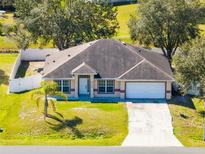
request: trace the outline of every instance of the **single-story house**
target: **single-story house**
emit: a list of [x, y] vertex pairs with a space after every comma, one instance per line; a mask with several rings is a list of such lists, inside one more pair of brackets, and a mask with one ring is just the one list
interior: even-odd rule
[[171, 84], [174, 80], [171, 68], [167, 59], [161, 54], [149, 51], [150, 50], [132, 46], [123, 42], [111, 39], [102, 39], [83, 44], [48, 55], [46, 59], [43, 74], [43, 80], [52, 80], [58, 83], [59, 89], [72, 98], [76, 98], [77, 99], [82, 97], [97, 98], [104, 98], [135, 99], [171, 99]]

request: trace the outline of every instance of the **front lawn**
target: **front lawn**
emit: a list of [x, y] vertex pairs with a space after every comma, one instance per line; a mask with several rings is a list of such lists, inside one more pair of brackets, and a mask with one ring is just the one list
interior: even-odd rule
[[20, 94], [13, 94], [9, 95], [7, 94], [8, 82], [8, 77], [12, 68], [12, 66], [16, 58], [17, 54], [0, 54], [0, 124], [0, 128], [4, 128], [4, 132], [0, 134], [0, 145], [120, 145], [123, 140], [126, 136], [128, 131], [127, 128], [128, 120], [126, 105], [123, 103], [101, 103], [79, 102], [56, 102], [57, 111], [56, 113], [49, 109], [49, 113], [64, 121], [64, 123], [48, 119], [46, 123], [43, 119], [42, 106], [38, 109], [35, 102], [30, 99], [31, 92], [28, 92]]
[[[203, 101], [202, 101], [198, 99], [192, 99], [192, 101], [186, 101], [186, 103], [176, 102], [175, 103], [171, 102], [170, 102], [169, 106], [173, 119], [173, 121], [174, 133], [181, 143], [186, 146], [205, 146], [205, 142], [203, 140], [203, 116], [205, 116], [205, 110], [204, 106]], [[193, 100], [193, 104], [192, 102]]]
[[3, 104], [5, 110], [6, 110], [1, 120], [1, 125], [5, 130], [0, 136], [0, 144], [5, 145], [120, 145], [123, 140], [127, 134], [127, 113], [125, 104], [121, 103], [117, 104], [107, 104], [99, 103], [95, 104], [88, 102], [56, 102], [57, 112], [55, 113], [50, 110], [49, 113], [64, 121], [64, 123], [49, 119], [45, 122], [43, 119], [42, 109], [38, 109], [35, 103], [25, 98], [29, 96], [29, 92], [18, 96], [14, 95], [9, 97], [16, 97], [16, 100], [12, 102], [10, 101], [6, 101], [7, 105]]

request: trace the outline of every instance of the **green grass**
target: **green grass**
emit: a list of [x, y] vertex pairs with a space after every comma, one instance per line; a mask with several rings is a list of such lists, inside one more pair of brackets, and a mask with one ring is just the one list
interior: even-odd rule
[[5, 16], [4, 14], [2, 18], [0, 18], [0, 22], [6, 25], [11, 25], [15, 24], [15, 19], [13, 17], [14, 14], [12, 13], [6, 13]]
[[201, 34], [205, 36], [205, 24], [200, 24], [199, 27], [201, 31]]
[[[128, 26], [128, 22], [130, 17], [130, 15], [135, 14], [137, 9], [140, 5], [141, 4], [132, 4], [128, 5], [124, 5], [116, 7], [118, 8], [118, 14], [117, 18], [119, 22], [119, 25], [120, 27], [118, 31], [117, 36], [113, 37], [116, 39], [124, 41], [132, 44], [133, 43], [131, 39], [130, 40], [130, 35]], [[199, 24], [199, 28], [200, 28], [202, 36], [203, 35], [205, 35], [205, 18], [203, 22]]]
[[117, 20], [119, 21], [119, 25], [120, 27], [118, 31], [117, 36], [114, 38], [116, 39], [124, 41], [130, 43], [132, 43], [132, 41], [131, 41], [129, 32], [128, 23], [130, 16], [131, 15], [135, 13], [139, 4], [131, 4], [129, 5], [125, 5], [119, 6], [117, 7], [118, 11], [118, 13]]
[[179, 103], [177, 104], [169, 104], [170, 109], [173, 119], [173, 121], [174, 133], [183, 145], [188, 146], [192, 146], [196, 147], [201, 146], [205, 146], [205, 142], [203, 140], [203, 114], [205, 117], [205, 110], [204, 106], [203, 101], [202, 101], [198, 99], [193, 99], [193, 104], [194, 102], [195, 109], [191, 108], [191, 104], [188, 104], [188, 106], [185, 106]]
[[101, 103], [79, 102], [56, 102], [56, 105], [58, 114], [49, 109], [49, 113], [65, 121], [65, 124], [54, 120], [50, 120], [44, 121], [42, 112], [43, 108], [42, 104], [38, 109], [36, 103], [30, 99], [32, 91], [19, 94], [7, 94], [8, 82], [8, 77], [17, 55], [13, 54], [0, 54], [0, 98], [0, 128], [4, 128], [4, 132], [0, 134], [0, 145], [120, 145], [123, 140], [126, 136], [128, 132], [127, 127], [128, 120], [126, 105], [123, 103]]
[[[128, 25], [129, 18], [131, 14], [135, 13], [136, 10], [139, 4], [129, 4], [131, 5], [126, 5], [118, 6], [118, 14], [117, 18], [119, 22], [120, 27], [117, 33], [117, 36], [113, 37], [116, 39], [124, 41], [129, 43], [133, 43], [132, 42], [130, 38], [129, 29], [127, 23]], [[16, 42], [7, 37], [0, 37], [0, 49], [17, 49], [17, 47]], [[13, 20], [13, 16], [10, 12], [10, 14], [6, 14], [7, 18], [5, 19], [1, 19], [0, 22], [4, 24], [14, 24], [15, 22], [14, 18]], [[50, 48], [54, 46], [53, 45], [52, 42], [45, 46], [46, 48]], [[34, 48], [40, 47], [38, 46], [40, 45], [33, 44], [29, 47]]]
[[[130, 38], [129, 29], [127, 24], [128, 24], [129, 19], [130, 15], [135, 13], [140, 4], [128, 4], [130, 5], [125, 5], [117, 6], [118, 10], [117, 20], [119, 21], [119, 25], [120, 27], [117, 33], [117, 35], [113, 38], [116, 39], [127, 42], [131, 44], [133, 43], [131, 39]], [[17, 47], [16, 42], [6, 37], [0, 37], [0, 49], [17, 49]], [[13, 18], [13, 14], [11, 13], [7, 14], [6, 13], [7, 18], [3, 19], [0, 20], [1, 23], [6, 24], [10, 24], [10, 25], [15, 23], [15, 21]], [[201, 33], [203, 35], [205, 35], [205, 24], [203, 23], [201, 24], [199, 24], [199, 28], [202, 30]], [[45, 46], [43, 47], [47, 48], [52, 48], [53, 46], [52, 42]], [[33, 44], [29, 47], [34, 48], [40, 47], [39, 46], [39, 44]]]
[[13, 42], [15, 41], [5, 36], [0, 36], [0, 49], [17, 49], [17, 47], [16, 42]]
[[[0, 36], [0, 49], [17, 49], [17, 46], [15, 41], [5, 36]], [[14, 25], [15, 23], [15, 19], [13, 17], [13, 13], [6, 13], [3, 18], [0, 18], [0, 23], [2, 23], [4, 25]]]

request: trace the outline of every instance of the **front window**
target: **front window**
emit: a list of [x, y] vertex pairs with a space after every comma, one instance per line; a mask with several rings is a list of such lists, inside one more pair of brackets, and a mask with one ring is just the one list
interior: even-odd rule
[[67, 94], [70, 93], [71, 85], [71, 84], [70, 80], [55, 80], [55, 81], [58, 85], [58, 90], [63, 92]]
[[61, 80], [55, 80], [55, 81], [58, 85], [58, 91], [61, 91]]
[[99, 93], [105, 93], [106, 91], [105, 85], [105, 81], [103, 80], [99, 80], [98, 83], [98, 89]]
[[70, 81], [68, 80], [63, 80], [63, 92], [66, 93], [70, 93]]
[[114, 93], [114, 81], [110, 80], [108, 81], [107, 82], [107, 93]]
[[114, 81], [112, 80], [99, 80], [98, 83], [98, 91], [99, 93], [103, 93], [108, 94], [106, 93], [110, 94], [108, 93], [114, 93]]

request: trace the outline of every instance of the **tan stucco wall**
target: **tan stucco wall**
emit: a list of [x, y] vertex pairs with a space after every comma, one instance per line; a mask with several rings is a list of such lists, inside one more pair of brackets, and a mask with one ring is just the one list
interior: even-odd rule
[[121, 93], [120, 94], [120, 98], [123, 99], [125, 98], [125, 91], [126, 87], [124, 86], [126, 86], [126, 82], [124, 81], [120, 81], [120, 87]]
[[[92, 76], [90, 77], [91, 85], [90, 84], [91, 88], [90, 90], [91, 94], [90, 93], [91, 98], [94, 97], [117, 97], [123, 99], [127, 96], [125, 96], [126, 94], [125, 95], [126, 86], [126, 81], [115, 81], [115, 93], [113, 94], [98, 94], [98, 92], [96, 91], [98, 88], [98, 83], [97, 81], [99, 80], [94, 79], [94, 76]], [[78, 75], [75, 75], [75, 79], [72, 79], [71, 82], [71, 90], [72, 88], [70, 95], [69, 93], [68, 97], [73, 97], [78, 98]], [[166, 84], [166, 99], [171, 99], [172, 95], [172, 82], [170, 81], [165, 82]]]
[[171, 99], [172, 95], [172, 82], [171, 81], [167, 81], [166, 84], [166, 99], [169, 99], [167, 100]]
[[[71, 89], [75, 89], [75, 79], [74, 79], [72, 80], [71, 81]], [[71, 93], [67, 96], [71, 97], [75, 97], [75, 91], [71, 91]]]

